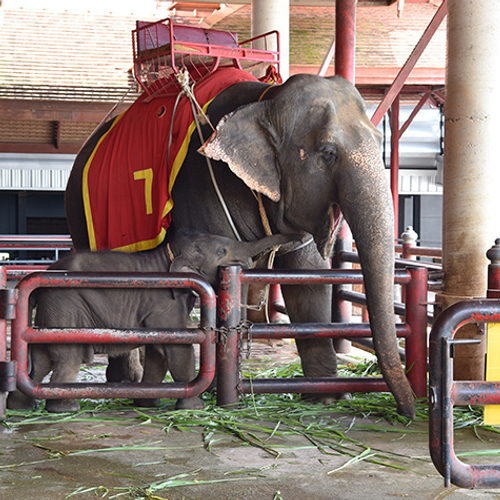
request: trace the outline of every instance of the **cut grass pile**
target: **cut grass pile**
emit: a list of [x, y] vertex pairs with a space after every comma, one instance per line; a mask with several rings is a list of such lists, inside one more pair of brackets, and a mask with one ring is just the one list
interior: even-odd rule
[[[220, 452], [219, 443], [228, 438], [244, 446], [252, 446], [278, 460], [282, 454], [284, 440], [289, 436], [302, 436], [309, 447], [315, 448], [323, 455], [343, 455], [346, 462], [327, 473], [332, 474], [361, 461], [400, 470], [412, 470], [416, 459], [429, 461], [429, 457], [411, 457], [368, 446], [358, 437], [353, 437], [353, 431], [393, 433], [394, 438], [413, 433], [426, 433], [426, 427], [412, 425], [412, 421], [397, 414], [394, 400], [389, 393], [369, 393], [338, 401], [331, 407], [302, 400], [300, 395], [291, 394], [246, 396], [240, 408], [219, 408], [212, 393], [202, 395], [207, 407], [201, 410], [174, 410], [172, 401], [168, 400], [160, 407], [153, 409], [135, 408], [132, 403], [117, 400], [81, 401], [82, 410], [71, 414], [50, 414], [41, 409], [28, 412], [8, 411], [4, 427], [13, 428], [34, 424], [56, 424], [68, 421], [136, 426], [155, 426], [168, 434], [174, 430], [199, 433], [202, 444], [208, 453]], [[196, 478], [198, 470], [187, 474], [177, 475], [138, 487], [110, 488], [102, 486], [76, 488], [68, 497], [91, 492], [99, 497], [116, 498], [125, 496], [138, 499], [160, 499], [158, 491], [175, 487], [239, 480], [235, 477], [212, 481], [206, 481]], [[265, 378], [301, 376], [301, 370], [298, 362], [284, 364], [266, 363], [265, 369], [246, 361], [244, 376]], [[469, 427], [480, 439], [479, 430], [483, 429], [481, 408], [457, 407], [455, 411], [455, 429]], [[62, 452], [49, 446], [34, 442], [33, 446], [44, 449], [50, 460], [70, 455], [90, 453], [104, 453], [117, 450], [125, 452], [143, 449], [145, 445], [137, 445]], [[378, 375], [375, 362], [362, 362], [357, 364], [343, 366], [340, 371], [342, 376], [361, 376]], [[418, 402], [415, 422], [427, 422], [428, 410], [426, 402]], [[24, 464], [12, 464], [1, 468], [16, 467]], [[494, 428], [488, 427], [493, 433], [498, 431]], [[277, 491], [275, 499], [282, 498]], [[247, 468], [245, 478], [249, 479]], [[254, 471], [257, 476], [262, 471]]]

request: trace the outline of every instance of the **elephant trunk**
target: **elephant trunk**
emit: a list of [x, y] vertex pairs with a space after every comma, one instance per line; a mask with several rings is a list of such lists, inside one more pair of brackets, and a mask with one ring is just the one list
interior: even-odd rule
[[[363, 272], [370, 323], [376, 353], [380, 369], [389, 388], [397, 402], [399, 414], [411, 417], [415, 416], [415, 404], [412, 391], [401, 364], [398, 349], [394, 313], [394, 218], [391, 198], [383, 168], [364, 167], [360, 169], [364, 180], [349, 179], [348, 184], [351, 188], [339, 190], [345, 194], [340, 201], [341, 208], [354, 236]], [[366, 175], [371, 178], [367, 182]]]

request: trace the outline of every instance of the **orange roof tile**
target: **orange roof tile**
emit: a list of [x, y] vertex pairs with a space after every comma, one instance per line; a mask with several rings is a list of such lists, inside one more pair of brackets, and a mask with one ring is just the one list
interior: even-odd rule
[[[131, 32], [139, 15], [131, 13], [81, 12], [43, 10], [39, 8], [22, 9], [19, 2], [6, 2], [0, 8], [0, 97], [17, 97], [30, 98], [34, 89], [62, 89], [66, 99], [79, 99], [100, 100], [114, 100], [131, 85], [129, 71], [132, 66]], [[357, 7], [357, 37], [356, 64], [361, 73], [372, 74], [381, 68], [387, 71], [401, 66], [407, 58], [437, 9], [435, 5], [427, 3], [407, 3], [402, 17], [398, 18], [396, 3], [389, 7]], [[291, 56], [292, 74], [295, 66], [312, 70], [320, 65], [331, 43], [334, 33], [334, 8], [310, 7], [290, 7]], [[423, 78], [423, 68], [431, 68], [435, 75], [437, 69], [444, 70], [445, 62], [446, 27], [444, 22], [417, 65]], [[221, 20], [214, 27], [238, 32], [240, 41], [250, 36], [250, 6], [245, 6]], [[144, 20], [156, 20], [161, 17], [152, 9], [150, 15], [139, 17]]]

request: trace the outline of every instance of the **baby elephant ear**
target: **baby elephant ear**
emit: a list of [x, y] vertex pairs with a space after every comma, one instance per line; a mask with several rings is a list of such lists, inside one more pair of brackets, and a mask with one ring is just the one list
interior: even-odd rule
[[232, 172], [245, 182], [250, 188], [267, 196], [276, 203], [280, 198], [280, 180], [276, 160], [276, 145], [273, 128], [267, 119], [267, 102], [258, 102], [240, 108], [222, 118], [219, 123], [215, 132], [199, 150], [199, 152], [215, 160], [226, 162]]

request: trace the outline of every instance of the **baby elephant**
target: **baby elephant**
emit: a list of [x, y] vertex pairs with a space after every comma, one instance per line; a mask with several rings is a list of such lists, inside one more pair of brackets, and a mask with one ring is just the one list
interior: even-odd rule
[[[186, 328], [190, 311], [194, 304], [194, 294], [186, 289], [143, 289], [41, 288], [36, 291], [37, 306], [35, 324], [41, 328]], [[182, 233], [175, 237], [169, 246], [164, 246], [150, 251], [131, 254], [112, 251], [75, 253], [67, 256], [50, 266], [50, 270], [101, 272], [193, 272], [203, 275], [215, 288], [217, 284], [218, 266], [237, 265], [247, 268], [251, 266], [252, 258], [261, 255], [277, 245], [284, 245], [302, 240], [300, 235], [273, 235], [254, 242], [239, 242], [225, 237], [200, 233]], [[112, 357], [127, 353], [139, 346], [124, 344], [31, 344], [32, 371], [30, 375], [35, 383], [40, 383], [52, 370], [51, 383], [75, 383], [81, 364], [91, 362], [95, 353], [105, 353]], [[160, 383], [169, 369], [175, 382], [189, 382], [196, 377], [193, 345], [166, 344], [161, 346], [150, 345], [146, 351], [145, 365], [143, 381], [149, 383]], [[80, 407], [78, 401], [70, 399], [48, 399], [45, 408], [51, 412], [77, 411]], [[7, 404], [10, 409], [28, 409], [36, 406], [36, 402], [18, 390], [9, 395]], [[196, 408], [204, 406], [198, 397], [177, 400], [176, 408]], [[142, 368], [138, 362], [131, 382], [141, 382]], [[175, 256], [173, 262], [168, 254]]]

